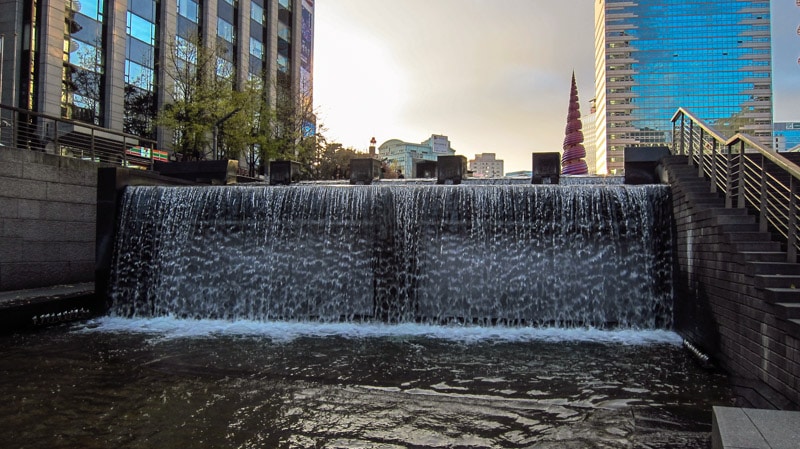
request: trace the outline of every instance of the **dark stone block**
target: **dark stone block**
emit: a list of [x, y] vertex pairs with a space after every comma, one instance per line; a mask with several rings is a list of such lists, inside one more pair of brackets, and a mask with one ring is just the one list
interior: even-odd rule
[[625, 147], [624, 152], [625, 184], [659, 184], [661, 181], [657, 168], [663, 158], [670, 156], [670, 152], [669, 147]]
[[421, 161], [416, 163], [414, 167], [416, 171], [412, 175], [412, 177], [417, 178], [435, 178], [437, 171], [437, 161]]
[[448, 155], [446, 156], [439, 156], [437, 163], [437, 184], [460, 184], [462, 180], [466, 178], [467, 172], [467, 160], [465, 156], [457, 155]]
[[357, 185], [368, 185], [381, 178], [381, 163], [379, 160], [371, 158], [353, 158], [350, 162], [350, 184]]
[[298, 162], [285, 160], [283, 161], [272, 161], [269, 165], [269, 185], [289, 185], [298, 182], [300, 179], [300, 165]]
[[532, 153], [532, 184], [559, 184], [559, 180], [561, 172], [561, 157], [559, 152], [549, 152], [545, 153]]
[[164, 176], [175, 178], [202, 184], [216, 184], [218, 185], [235, 183], [238, 170], [238, 161], [230, 160], [210, 160], [204, 161], [166, 162], [154, 161], [153, 170]]

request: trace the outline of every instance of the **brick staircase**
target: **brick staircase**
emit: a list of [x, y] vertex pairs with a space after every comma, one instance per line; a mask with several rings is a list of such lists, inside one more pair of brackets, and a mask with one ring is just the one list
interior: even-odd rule
[[725, 208], [723, 194], [711, 191], [711, 183], [708, 179], [697, 177], [698, 170], [696, 166], [689, 166], [686, 156], [671, 156], [661, 161], [668, 171], [673, 190], [673, 196], [682, 196], [692, 204], [693, 221], [710, 220], [719, 232], [719, 249], [726, 252], [731, 262], [745, 265], [744, 272], [750, 279], [741, 280], [751, 282], [754, 289], [759, 290], [754, 294], [761, 297], [774, 308], [774, 315], [787, 323], [785, 329], [795, 336], [800, 336], [800, 264], [787, 262], [787, 255], [780, 242], [772, 241], [772, 234], [768, 232], [761, 232], [754, 213], [745, 208]]

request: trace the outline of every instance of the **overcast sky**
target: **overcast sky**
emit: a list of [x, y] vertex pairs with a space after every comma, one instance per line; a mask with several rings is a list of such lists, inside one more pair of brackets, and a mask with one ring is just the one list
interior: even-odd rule
[[[530, 170], [532, 152], [561, 151], [569, 99], [569, 85], [573, 69], [577, 79], [582, 113], [588, 113], [588, 100], [594, 98], [594, 0], [316, 0], [315, 7], [314, 96], [320, 122], [328, 139], [365, 152], [373, 135], [381, 143], [392, 138], [419, 143], [433, 134], [446, 134], [457, 152], [471, 158], [477, 153], [493, 152], [505, 161], [505, 171]], [[800, 37], [797, 33], [800, 11], [793, 0], [773, 0], [774, 75], [776, 88], [775, 119], [779, 121], [800, 121]]]

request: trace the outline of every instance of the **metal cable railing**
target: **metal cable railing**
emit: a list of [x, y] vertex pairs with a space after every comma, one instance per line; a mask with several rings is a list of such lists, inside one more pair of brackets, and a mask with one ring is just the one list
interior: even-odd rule
[[725, 137], [684, 108], [680, 108], [673, 117], [673, 155], [687, 155], [689, 164], [698, 168], [698, 176], [711, 180], [711, 191], [724, 193], [726, 207], [749, 208], [757, 213], [761, 231], [769, 231], [781, 237], [787, 252], [787, 261], [796, 263], [800, 242], [798, 238], [800, 218], [798, 207], [800, 203], [800, 167], [773, 151], [765, 148], [752, 137], [740, 133], [730, 138]]
[[167, 152], [158, 151], [155, 141], [80, 122], [68, 120], [23, 109], [0, 105], [0, 147], [32, 150], [101, 163], [144, 169], [152, 168], [154, 160], [167, 160]]

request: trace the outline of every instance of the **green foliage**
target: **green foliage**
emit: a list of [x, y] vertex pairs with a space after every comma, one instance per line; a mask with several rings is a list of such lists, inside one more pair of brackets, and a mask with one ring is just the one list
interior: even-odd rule
[[187, 158], [206, 158], [211, 156], [213, 128], [218, 121], [237, 108], [236, 97], [233, 93], [233, 69], [224, 60], [224, 49], [215, 45], [205, 46], [199, 38], [187, 39], [176, 37], [169, 47], [165, 70], [169, 83], [165, 91], [172, 99], [159, 113], [156, 121], [158, 125], [170, 128], [175, 132], [173, 150]]
[[318, 162], [317, 179], [327, 180], [344, 179], [349, 179], [349, 174], [350, 160], [356, 157], [363, 157], [363, 154], [359, 154], [353, 148], [344, 148], [339, 144], [328, 144], [320, 153]]

